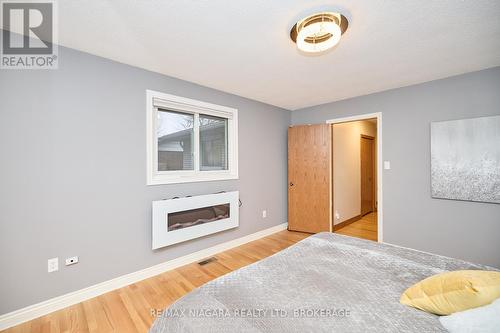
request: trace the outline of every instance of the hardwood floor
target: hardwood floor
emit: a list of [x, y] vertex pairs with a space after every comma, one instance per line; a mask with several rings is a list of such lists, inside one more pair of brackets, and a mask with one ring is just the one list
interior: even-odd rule
[[193, 289], [202, 285], [207, 282], [220, 276], [269, 256], [311, 235], [310, 234], [286, 231], [282, 231], [264, 238], [251, 242], [216, 255], [217, 260], [202, 266], [196, 263], [190, 264], [111, 292], [8, 329], [1, 332], [8, 333], [32, 332], [37, 333], [54, 332], [58, 333], [67, 332], [147, 332], [153, 321], [152, 310], [156, 309], [161, 310]]
[[[8, 329], [1, 333], [29, 333], [98, 332], [147, 332], [153, 321], [152, 310], [157, 309], [163, 309], [185, 294], [211, 280], [271, 255], [311, 235], [310, 234], [290, 231], [283, 231], [218, 254], [214, 256], [217, 260], [202, 266], [196, 263], [190, 264], [111, 292]], [[377, 241], [377, 213], [371, 213], [335, 232], [341, 234]]]
[[376, 242], [378, 238], [377, 227], [377, 214], [375, 211], [364, 216], [359, 220], [348, 225], [334, 232], [340, 234], [371, 240]]

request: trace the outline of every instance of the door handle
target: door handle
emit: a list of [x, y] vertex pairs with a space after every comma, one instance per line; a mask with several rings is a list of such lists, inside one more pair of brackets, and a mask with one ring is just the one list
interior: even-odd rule
[[290, 187], [294, 186], [294, 184], [295, 183], [291, 182], [289, 184]]

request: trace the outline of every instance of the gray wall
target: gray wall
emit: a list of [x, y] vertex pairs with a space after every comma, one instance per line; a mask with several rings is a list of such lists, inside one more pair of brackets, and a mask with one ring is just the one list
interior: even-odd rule
[[292, 113], [292, 124], [320, 123], [328, 119], [353, 115], [377, 112], [383, 112], [383, 160], [390, 160], [392, 170], [383, 170], [383, 179], [384, 241], [403, 246], [500, 267], [500, 205], [472, 202], [432, 199], [430, 191], [430, 122], [435, 121], [476, 117], [500, 114], [500, 66], [496, 68], [360, 97], [300, 110]]
[[[0, 70], [0, 314], [79, 289], [233, 239], [286, 222], [286, 141], [291, 112], [285, 110], [65, 48], [60, 48], [59, 70]], [[239, 180], [146, 187], [146, 154], [145, 89], [151, 89], [237, 108], [239, 112]], [[239, 190], [242, 202], [239, 228], [155, 251], [151, 251], [151, 201], [176, 196], [206, 194], [223, 190]], [[59, 257], [60, 271], [47, 274], [47, 258]], [[74, 266], [64, 268], [63, 259], [78, 254], [81, 262]], [[268, 219], [262, 219], [261, 209], [268, 209]]]
[[[40, 71], [0, 70], [0, 314], [147, 267], [282, 223], [286, 221], [286, 132], [291, 113], [278, 108], [61, 47], [59, 69], [54, 71]], [[293, 112], [291, 118], [293, 124], [318, 123], [330, 118], [383, 111], [384, 160], [392, 160], [392, 170], [384, 171], [384, 237], [387, 242], [500, 267], [500, 205], [430, 199], [430, 175], [429, 130], [431, 121], [500, 114], [500, 67], [489, 70], [356, 98]], [[239, 108], [239, 180], [146, 187], [145, 116], [145, 89], [151, 89]], [[239, 228], [151, 252], [150, 204], [152, 200], [177, 196], [203, 194], [222, 190], [239, 190], [243, 204]], [[47, 258], [60, 257], [60, 272], [47, 274]], [[75, 266], [63, 267], [63, 258], [79, 254], [81, 262]], [[261, 219], [261, 209], [268, 209], [268, 219]]]

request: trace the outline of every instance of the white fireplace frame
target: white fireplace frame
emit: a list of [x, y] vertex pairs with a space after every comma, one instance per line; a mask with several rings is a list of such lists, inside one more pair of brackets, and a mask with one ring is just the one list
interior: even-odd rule
[[[225, 230], [235, 228], [239, 226], [239, 192], [236, 191], [212, 194], [155, 201], [152, 202], [152, 249], [156, 249], [178, 243], [215, 233]], [[222, 219], [176, 230], [168, 231], [168, 214], [188, 210], [223, 204], [230, 204], [230, 214], [229, 218]]]

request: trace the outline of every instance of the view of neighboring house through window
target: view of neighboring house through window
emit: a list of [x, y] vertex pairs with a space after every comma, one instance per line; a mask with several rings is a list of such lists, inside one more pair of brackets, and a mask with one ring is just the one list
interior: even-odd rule
[[[158, 171], [190, 170], [194, 170], [193, 148], [194, 136], [194, 115], [172, 111], [158, 109], [157, 131], [158, 149]], [[227, 159], [227, 119], [213, 116], [199, 115], [199, 131], [200, 171], [219, 170], [228, 170]]]
[[158, 149], [158, 171], [185, 170], [194, 170], [193, 155], [193, 149], [194, 135], [193, 131], [194, 127], [194, 115], [159, 109], [158, 112], [157, 131]]

